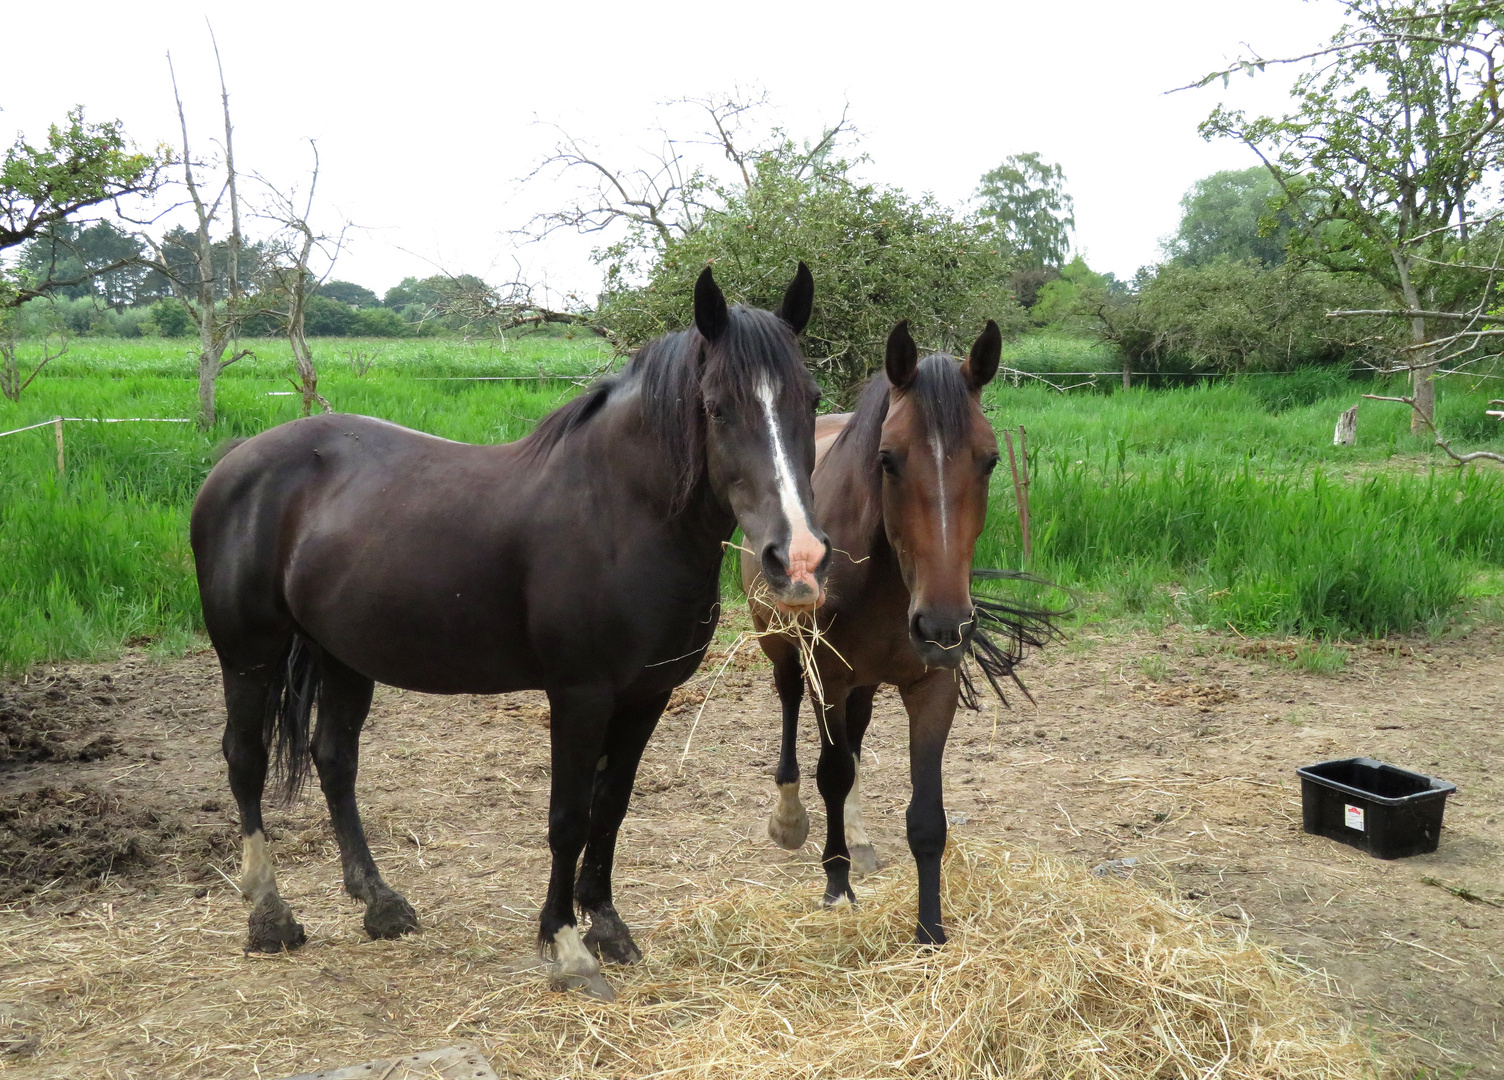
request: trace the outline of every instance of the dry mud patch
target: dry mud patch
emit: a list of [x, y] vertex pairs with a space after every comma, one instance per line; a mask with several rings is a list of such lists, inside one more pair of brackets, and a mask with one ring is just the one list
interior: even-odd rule
[[[213, 654], [162, 663], [134, 653], [107, 664], [46, 666], [0, 693], [0, 1072], [23, 1076], [160, 1076], [152, 1062], [192, 1059], [191, 1076], [278, 1075], [318, 1066], [308, 1030], [355, 1032], [378, 1054], [444, 1041], [457, 1017], [431, 1015], [407, 983], [375, 977], [358, 959], [372, 949], [418, 976], [441, 961], [455, 979], [473, 964], [537, 980], [529, 965], [535, 913], [546, 881], [547, 709], [541, 694], [439, 698], [380, 688], [363, 744], [360, 797], [373, 847], [389, 881], [412, 900], [430, 933], [403, 943], [364, 943], [357, 906], [343, 896], [328, 818], [317, 796], [268, 814], [284, 894], [309, 929], [309, 947], [291, 957], [243, 958], [244, 910], [222, 875], [237, 874], [238, 832], [218, 750], [222, 710]], [[1083, 633], [1023, 669], [1038, 704], [959, 715], [945, 760], [953, 835], [1039, 848], [1090, 864], [1134, 857], [1141, 877], [1331, 978], [1334, 1001], [1398, 1065], [1504, 1078], [1504, 909], [1460, 898], [1447, 887], [1490, 899], [1504, 895], [1504, 831], [1500, 780], [1504, 636], [1488, 629], [1445, 644], [1419, 640], [1351, 651], [1344, 671], [1323, 675], [1292, 669], [1279, 649], [1238, 656], [1239, 641], [1170, 632], [1101, 639]], [[617, 905], [631, 926], [649, 933], [669, 906], [736, 881], [802, 885], [815, 903], [822, 886], [816, 843], [787, 854], [765, 839], [779, 729], [769, 670], [743, 650], [712, 691], [707, 673], [680, 692], [647, 752], [618, 852]], [[1301, 832], [1297, 765], [1362, 753], [1457, 782], [1437, 854], [1387, 863]], [[896, 694], [880, 694], [862, 773], [869, 831], [891, 872], [906, 872], [907, 728]], [[278, 1008], [289, 1018], [285, 1041], [236, 1043], [237, 1023]], [[807, 723], [800, 755], [811, 778], [817, 749]], [[823, 840], [823, 813], [814, 801], [812, 838]]]

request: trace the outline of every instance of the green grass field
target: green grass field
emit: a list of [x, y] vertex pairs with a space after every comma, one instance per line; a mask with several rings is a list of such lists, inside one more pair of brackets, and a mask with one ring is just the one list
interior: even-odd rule
[[[1330, 446], [1336, 414], [1375, 386], [1326, 371], [1224, 380], [1192, 389], [1057, 393], [1031, 380], [995, 383], [986, 400], [996, 425], [1028, 428], [1036, 570], [1081, 593], [1084, 618], [1236, 628], [1241, 632], [1346, 637], [1443, 628], [1459, 617], [1490, 617], [1504, 588], [1504, 474], [1490, 467], [1459, 472], [1410, 434], [1402, 406], [1364, 402], [1354, 449]], [[257, 355], [230, 368], [219, 382], [219, 424], [207, 433], [190, 424], [67, 424], [67, 473], [59, 479], [51, 427], [0, 439], [0, 667], [13, 671], [42, 660], [101, 655], [135, 640], [173, 651], [192, 641], [200, 621], [186, 534], [187, 511], [219, 443], [296, 417], [290, 358], [281, 342], [256, 342]], [[450, 438], [476, 442], [513, 440], [578, 390], [574, 382], [538, 376], [583, 376], [610, 361], [609, 350], [594, 338], [537, 337], [499, 344], [430, 339], [390, 342], [324, 340], [316, 343], [321, 391], [338, 410], [371, 414]], [[192, 417], [197, 396], [184, 341], [80, 339], [16, 403], [0, 402], [0, 432], [53, 417]], [[1491, 392], [1454, 381], [1442, 386], [1439, 415], [1462, 447], [1504, 450], [1504, 429], [1482, 415]], [[1042, 370], [1111, 370], [1109, 358], [1090, 345], [1042, 335], [1013, 344], [1005, 364]], [[1007, 460], [996, 475], [989, 526], [978, 551], [978, 565], [1018, 566], [1022, 555]], [[363, 377], [352, 367], [351, 356], [372, 360]]]

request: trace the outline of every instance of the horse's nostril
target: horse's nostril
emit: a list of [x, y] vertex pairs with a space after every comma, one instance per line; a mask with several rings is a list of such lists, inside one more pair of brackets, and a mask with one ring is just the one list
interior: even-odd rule
[[787, 578], [788, 574], [787, 556], [778, 544], [771, 542], [764, 546], [761, 556], [761, 561], [765, 577], [776, 580]]

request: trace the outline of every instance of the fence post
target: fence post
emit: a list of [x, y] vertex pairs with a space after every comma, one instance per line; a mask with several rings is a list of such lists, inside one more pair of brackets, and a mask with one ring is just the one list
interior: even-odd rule
[[60, 477], [65, 473], [64, 440], [63, 427], [63, 417], [59, 416], [54, 419], [55, 436], [57, 455], [57, 470]]
[[1031, 513], [1029, 493], [1029, 468], [1025, 428], [1020, 425], [1020, 454], [1022, 458], [1021, 474], [1022, 499], [1021, 509], [1023, 528], [1022, 536], [1025, 567], [1032, 566], [1031, 521]]

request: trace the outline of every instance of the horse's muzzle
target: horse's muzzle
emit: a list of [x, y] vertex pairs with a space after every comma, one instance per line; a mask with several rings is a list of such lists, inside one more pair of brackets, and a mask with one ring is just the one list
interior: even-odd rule
[[911, 641], [926, 667], [958, 668], [965, 657], [975, 624], [974, 614], [968, 612], [962, 618], [940, 616], [921, 610], [912, 615], [910, 626]]

